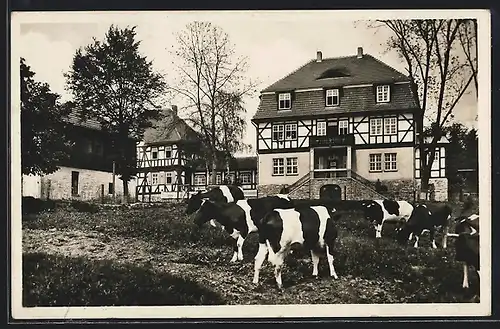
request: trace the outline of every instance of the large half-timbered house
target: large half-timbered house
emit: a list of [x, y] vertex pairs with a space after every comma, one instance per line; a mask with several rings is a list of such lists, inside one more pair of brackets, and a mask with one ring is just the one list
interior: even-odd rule
[[139, 201], [153, 201], [161, 199], [174, 199], [185, 198], [190, 189], [193, 170], [192, 161], [200, 144], [199, 136], [186, 122], [177, 115], [177, 107], [172, 105], [172, 109], [165, 109], [160, 118], [154, 122], [152, 126], [145, 131], [143, 140], [137, 146], [137, 178], [138, 182], [136, 195]]
[[[110, 134], [102, 130], [99, 122], [93, 119], [81, 120], [75, 110], [68, 117], [69, 128], [65, 134], [73, 144], [67, 159], [58, 164], [59, 168], [56, 172], [46, 175], [23, 175], [22, 190], [22, 196], [31, 196], [37, 198], [59, 200], [59, 199], [94, 200], [104, 201], [111, 198], [114, 192], [116, 197], [120, 198], [123, 193], [123, 183], [116, 174], [113, 186], [113, 140]], [[132, 179], [128, 182], [129, 190], [129, 197], [134, 198], [136, 180]], [[135, 141], [130, 137], [129, 144], [131, 154], [135, 154]]]
[[[259, 196], [275, 193], [287, 186], [291, 196], [317, 198], [324, 195], [347, 199], [355, 199], [371, 197], [382, 197], [375, 189], [375, 182], [380, 181], [394, 196], [413, 198], [419, 189], [420, 182], [419, 151], [417, 147], [418, 135], [422, 129], [422, 114], [410, 85], [408, 77], [370, 55], [364, 54], [360, 46], [357, 55], [337, 58], [323, 59], [321, 52], [317, 52], [317, 57], [262, 91], [258, 109], [252, 120], [257, 132], [257, 144], [259, 179], [258, 190]], [[439, 144], [437, 150], [430, 181], [436, 200], [447, 200], [447, 182], [445, 170], [445, 144]]]

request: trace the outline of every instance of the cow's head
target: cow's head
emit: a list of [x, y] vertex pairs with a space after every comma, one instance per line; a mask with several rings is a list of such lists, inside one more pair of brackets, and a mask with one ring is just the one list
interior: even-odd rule
[[205, 223], [213, 219], [217, 218], [217, 208], [215, 203], [214, 202], [207, 199], [202, 199], [201, 201], [201, 205], [194, 216], [194, 222], [197, 226], [201, 226]]
[[376, 202], [372, 200], [361, 201], [361, 209], [363, 213], [365, 219], [373, 223], [379, 223], [382, 219], [383, 213], [381, 208], [379, 204]]
[[199, 192], [195, 194], [190, 197], [188, 201], [186, 210], [186, 214], [190, 215], [196, 211], [201, 207], [202, 201], [201, 191], [197, 191]]
[[408, 241], [410, 234], [411, 233], [408, 225], [405, 222], [402, 227], [397, 230], [396, 237], [396, 241], [401, 245], [405, 245]]

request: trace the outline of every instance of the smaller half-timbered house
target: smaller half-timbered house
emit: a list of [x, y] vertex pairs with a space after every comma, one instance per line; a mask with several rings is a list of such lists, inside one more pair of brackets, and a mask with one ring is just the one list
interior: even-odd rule
[[192, 184], [191, 179], [193, 171], [192, 164], [197, 148], [199, 151], [200, 140], [198, 134], [182, 119], [177, 114], [177, 107], [172, 105], [172, 109], [165, 109], [159, 119], [153, 122], [152, 126], [145, 131], [143, 140], [137, 146], [137, 190], [136, 194], [139, 201], [153, 201], [163, 199], [174, 199], [185, 198]]

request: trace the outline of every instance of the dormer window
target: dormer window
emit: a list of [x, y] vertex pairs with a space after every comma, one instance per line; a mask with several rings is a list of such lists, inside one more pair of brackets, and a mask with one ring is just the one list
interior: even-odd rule
[[277, 107], [281, 110], [291, 109], [291, 94], [289, 93], [283, 93], [279, 94], [279, 107]]
[[377, 103], [385, 103], [390, 101], [390, 89], [389, 85], [379, 85], [381, 86], [377, 86]]
[[339, 104], [339, 90], [337, 89], [329, 89], [327, 90], [326, 91], [326, 106], [338, 106]]

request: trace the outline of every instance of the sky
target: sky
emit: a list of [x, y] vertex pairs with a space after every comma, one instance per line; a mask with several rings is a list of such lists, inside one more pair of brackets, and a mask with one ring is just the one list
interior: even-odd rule
[[[136, 26], [137, 39], [141, 41], [140, 52], [153, 62], [153, 68], [165, 75], [167, 83], [175, 79], [175, 75], [170, 50], [176, 47], [175, 33], [179, 32], [190, 22], [197, 20], [208, 21], [220, 27], [228, 34], [237, 54], [246, 56], [249, 67], [245, 77], [259, 82], [256, 90], [260, 91], [316, 57], [316, 51], [322, 51], [324, 58], [355, 55], [358, 47], [363, 47], [364, 53], [370, 54], [403, 73], [407, 74], [405, 65], [395, 52], [385, 53], [385, 43], [391, 32], [384, 30], [367, 29], [365, 24], [354, 21], [374, 16], [345, 14], [329, 11], [316, 12], [312, 11], [294, 12], [279, 11], [281, 12], [159, 12], [111, 13], [60, 12], [41, 15], [27, 15], [30, 13], [14, 13], [13, 22], [19, 21], [19, 34], [11, 37], [18, 54], [26, 59], [27, 63], [36, 74], [35, 79], [48, 83], [53, 91], [62, 95], [62, 101], [72, 98], [65, 90], [65, 81], [63, 73], [68, 71], [76, 50], [92, 42], [92, 38], [103, 39], [111, 23], [121, 27]], [[455, 120], [469, 127], [477, 127], [476, 119], [478, 108], [476, 97], [472, 94], [464, 96], [454, 111]], [[244, 99], [248, 122], [244, 142], [251, 144], [253, 148], [250, 154], [255, 154], [255, 129], [250, 120], [256, 112], [259, 100], [257, 92], [253, 97]]]

